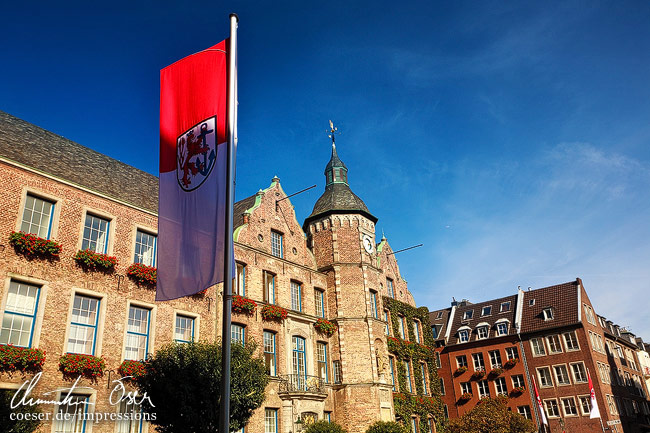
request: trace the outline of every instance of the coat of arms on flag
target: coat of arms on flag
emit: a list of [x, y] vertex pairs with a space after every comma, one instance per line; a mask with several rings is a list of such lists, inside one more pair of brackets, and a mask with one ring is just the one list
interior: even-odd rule
[[177, 150], [176, 148], [177, 165], [176, 169], [178, 182], [181, 188], [186, 191], [191, 191], [199, 187], [207, 178], [215, 165], [216, 155], [216, 117], [214, 116], [195, 125], [177, 138]]

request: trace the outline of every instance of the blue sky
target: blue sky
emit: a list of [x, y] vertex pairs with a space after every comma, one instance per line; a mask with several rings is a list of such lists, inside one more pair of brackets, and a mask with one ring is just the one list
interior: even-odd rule
[[333, 119], [342, 133], [337, 139], [339, 155], [349, 168], [350, 187], [364, 200], [395, 249], [423, 243], [423, 247], [397, 255], [401, 269], [418, 304], [434, 309], [448, 306], [452, 296], [478, 301], [515, 293], [518, 285], [536, 288], [581, 278], [598, 312], [650, 341], [650, 84], [650, 3], [643, 1], [597, 2], [317, 2], [169, 2], [113, 2], [100, 4], [36, 2], [4, 5], [1, 30], [0, 109], [151, 173], [157, 174], [159, 69], [176, 60], [226, 38], [230, 11], [240, 15], [240, 94], [237, 198], [249, 196], [278, 175], [287, 194], [317, 183], [318, 188], [293, 198], [300, 221], [307, 216], [324, 187], [323, 169], [329, 158], [328, 119]]

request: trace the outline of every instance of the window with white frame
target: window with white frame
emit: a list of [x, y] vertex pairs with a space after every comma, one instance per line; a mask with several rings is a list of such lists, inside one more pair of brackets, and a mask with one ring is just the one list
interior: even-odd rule
[[543, 338], [531, 338], [530, 342], [533, 354], [533, 356], [541, 356], [546, 355], [546, 352], [544, 344]]
[[462, 367], [466, 367], [468, 366], [467, 359], [466, 355], [459, 355], [461, 356], [456, 356], [457, 365], [459, 368]]
[[608, 403], [609, 413], [612, 415], [618, 415], [618, 413], [613, 397], [610, 395], [606, 395], [607, 403]]
[[194, 341], [195, 323], [195, 318], [178, 314], [177, 313], [175, 323], [175, 329], [174, 338], [176, 342], [181, 343], [188, 343]]
[[467, 310], [463, 313], [462, 320], [468, 320], [472, 319], [473, 315], [473, 310]]
[[413, 417], [411, 419], [411, 429], [413, 433], [419, 433], [417, 419]]
[[488, 381], [486, 380], [481, 380], [477, 382], [478, 392], [479, 399], [480, 398], [489, 397], [490, 395]]
[[509, 360], [512, 359], [519, 359], [517, 347], [507, 347], [505, 350], [507, 359]]
[[395, 298], [395, 294], [394, 289], [393, 280], [389, 278], [386, 279], [387, 285], [388, 295], [393, 298]]
[[236, 342], [242, 344], [244, 344], [245, 338], [245, 328], [243, 325], [232, 323], [231, 326], [231, 338], [232, 342]]
[[546, 337], [547, 339], [549, 354], [554, 354], [563, 352], [562, 351], [562, 347], [559, 335], [555, 334]]
[[40, 287], [33, 285], [12, 280], [11, 279], [7, 296], [4, 313], [0, 330], [0, 344], [9, 344], [22, 347], [32, 347], [33, 336], [41, 289]]
[[56, 433], [84, 433], [87, 428], [87, 419], [88, 409], [91, 404], [87, 395], [77, 394], [70, 394], [62, 392], [60, 397], [56, 415], [55, 430]]
[[591, 400], [589, 395], [584, 395], [578, 397], [582, 415], [590, 415], [591, 409]]
[[104, 254], [107, 252], [109, 232], [110, 222], [103, 218], [88, 213], [85, 218], [84, 229], [82, 239], [82, 250], [90, 250], [95, 252]]
[[139, 230], [136, 233], [134, 263], [140, 263], [147, 266], [155, 266], [156, 260], [156, 248], [157, 238], [155, 235]]
[[275, 275], [267, 271], [263, 271], [263, 277], [264, 283], [263, 292], [264, 290], [263, 297], [263, 301], [271, 304], [275, 304]]
[[512, 382], [513, 388], [519, 387], [523, 387], [525, 386], [524, 379], [523, 375], [514, 375], [510, 377]]
[[129, 307], [125, 351], [125, 360], [144, 360], [148, 352], [150, 323], [150, 310], [145, 308], [132, 305]]
[[549, 400], [544, 400], [544, 404], [548, 418], [556, 418], [560, 417], [560, 414], [558, 404], [556, 399], [551, 399]]
[[569, 385], [571, 384], [567, 368], [567, 366], [563, 364], [561, 365], [557, 365], [553, 366], [553, 368], [555, 375], [556, 380], [558, 385]]
[[55, 203], [45, 200], [30, 194], [27, 194], [21, 222], [20, 231], [38, 236], [45, 239], [49, 239], [51, 232]]
[[276, 333], [269, 331], [264, 331], [263, 334], [264, 352], [265, 364], [267, 372], [270, 376], [277, 376], [276, 357]]
[[497, 395], [507, 395], [508, 391], [507, 390], [506, 382], [505, 378], [501, 377], [499, 377], [494, 380], [494, 382]]
[[234, 291], [236, 295], [245, 296], [246, 292], [246, 265], [240, 262], [236, 262], [236, 273], [235, 289]]
[[537, 370], [539, 381], [540, 387], [544, 388], [545, 387], [551, 387], [553, 386], [553, 382], [551, 374], [549, 367], [540, 367], [542, 368], [537, 368]]
[[526, 405], [524, 406], [518, 406], [517, 409], [518, 413], [528, 420], [532, 419], [532, 415], [531, 411], [530, 406]]
[[487, 339], [488, 337], [488, 326], [480, 326], [476, 328], [477, 335], [477, 339]]
[[497, 335], [499, 336], [503, 336], [508, 334], [508, 322], [504, 321], [496, 324]]
[[565, 397], [561, 399], [564, 413], [564, 415], [568, 417], [571, 416], [578, 416], [578, 412], [574, 397]]
[[464, 393], [472, 394], [471, 382], [461, 382], [460, 385], [461, 389], [461, 393], [466, 394]]
[[500, 304], [500, 312], [506, 312], [510, 311], [511, 304], [510, 301], [505, 301]]
[[271, 231], [271, 251], [272, 255], [276, 257], [283, 258], [283, 235], [280, 233], [275, 231]]
[[485, 371], [485, 365], [482, 353], [473, 353], [472, 356], [473, 362], [473, 366], [475, 371]]
[[291, 288], [291, 294], [292, 310], [300, 312], [302, 311], [302, 291], [301, 284], [292, 280], [290, 284]]
[[592, 308], [586, 304], [583, 304], [585, 312], [585, 316], [589, 324], [596, 325], [596, 322], [594, 317]]
[[265, 428], [264, 433], [278, 433], [278, 409], [273, 409], [265, 408]]
[[94, 355], [97, 333], [99, 315], [100, 299], [76, 294], [74, 298], [66, 352], [82, 354]]
[[563, 335], [564, 340], [566, 349], [568, 351], [573, 351], [578, 350], [580, 349], [575, 331], [571, 330], [573, 331], [564, 332]]
[[487, 316], [491, 315], [491, 311], [492, 307], [490, 306], [483, 306], [481, 310], [481, 316]]
[[553, 308], [551, 307], [547, 307], [542, 310], [542, 316], [545, 321], [553, 320], [554, 319]]
[[574, 383], [585, 383], [588, 381], [585, 369], [584, 362], [576, 362], [570, 364], [572, 373], [573, 375]]
[[459, 343], [463, 343], [469, 341], [469, 330], [465, 329], [458, 331], [458, 341]]
[[488, 352], [489, 354], [491, 366], [492, 369], [498, 368], [502, 368], [502, 363], [501, 359], [500, 352], [499, 350], [493, 350]]
[[413, 322], [413, 326], [414, 338], [417, 343], [420, 343], [420, 335], [419, 322], [414, 320]]
[[434, 339], [436, 339], [440, 337], [440, 333], [442, 328], [442, 324], [435, 324], [431, 326], [432, 331], [432, 335]]

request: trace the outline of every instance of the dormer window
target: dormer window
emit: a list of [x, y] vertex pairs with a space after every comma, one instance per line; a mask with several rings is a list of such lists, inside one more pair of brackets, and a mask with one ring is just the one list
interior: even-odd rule
[[503, 320], [495, 324], [497, 325], [496, 326], [497, 334], [499, 336], [507, 335], [508, 333], [509, 324], [507, 320]]
[[491, 314], [491, 306], [485, 306], [482, 308], [481, 315], [482, 316], [487, 316]]
[[473, 316], [473, 310], [468, 310], [464, 312], [463, 316], [463, 320], [471, 320]]
[[488, 332], [489, 326], [487, 325], [481, 325], [476, 328], [477, 335], [477, 339], [481, 340], [483, 339], [487, 339], [489, 334], [489, 330]]
[[463, 343], [469, 341], [469, 330], [465, 329], [458, 331], [458, 339], [459, 343]]
[[542, 313], [543, 318], [545, 321], [550, 320], [554, 320], [553, 307], [543, 308]]

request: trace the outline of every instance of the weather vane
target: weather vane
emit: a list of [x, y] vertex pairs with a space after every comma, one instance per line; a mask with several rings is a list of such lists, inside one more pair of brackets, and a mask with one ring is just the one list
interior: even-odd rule
[[328, 137], [331, 138], [333, 146], [335, 146], [335, 135], [341, 134], [338, 132], [338, 128], [334, 126], [332, 120], [329, 120], [330, 128]]

